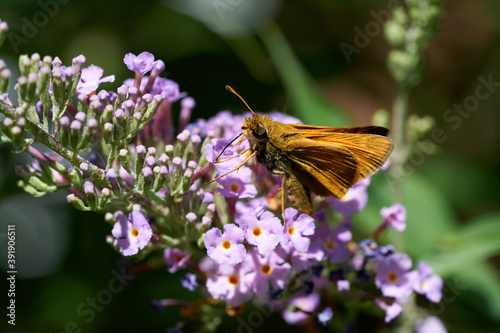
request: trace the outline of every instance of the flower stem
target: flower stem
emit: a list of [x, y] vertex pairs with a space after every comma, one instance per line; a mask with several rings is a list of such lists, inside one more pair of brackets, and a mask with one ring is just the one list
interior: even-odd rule
[[[45, 131], [36, 124], [30, 120], [26, 118], [26, 130], [33, 135], [35, 141], [42, 144], [51, 149], [65, 159], [74, 165], [77, 166], [84, 162], [89, 164], [89, 171], [92, 177], [94, 184], [107, 187], [111, 187], [109, 183], [106, 179], [104, 171], [80, 156], [76, 153], [64, 148], [59, 140]], [[11, 118], [15, 119], [15, 108], [0, 100], [0, 112]]]
[[393, 115], [392, 128], [395, 145], [395, 149], [393, 153], [391, 168], [394, 182], [393, 187], [394, 202], [403, 202], [403, 172], [402, 172], [407, 156], [406, 127], [408, 111], [408, 91], [402, 88], [399, 92], [394, 101], [393, 108]]

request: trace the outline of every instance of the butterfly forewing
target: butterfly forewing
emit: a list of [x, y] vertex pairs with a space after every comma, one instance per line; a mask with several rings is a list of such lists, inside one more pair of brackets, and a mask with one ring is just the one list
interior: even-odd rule
[[[374, 174], [388, 159], [394, 147], [394, 143], [388, 138], [384, 136], [375, 134], [368, 134], [366, 130], [377, 133], [382, 133], [385, 128], [371, 126], [369, 127], [361, 127], [362, 133], [350, 132], [344, 132], [338, 133], [330, 132], [300, 131], [296, 133], [303, 137], [317, 142], [318, 146], [324, 143], [333, 143], [346, 148], [354, 155], [358, 162], [357, 166], [360, 177], [357, 181], [368, 177]], [[345, 128], [354, 130], [357, 128]]]
[[387, 128], [376, 126], [371, 126], [349, 127], [336, 127], [314, 126], [298, 124], [290, 124], [290, 126], [298, 130], [299, 132], [304, 133], [344, 133], [367, 134], [374, 134], [378, 135], [387, 136], [389, 132]]
[[289, 163], [289, 172], [294, 174], [304, 185], [318, 195], [323, 196], [333, 196], [341, 198], [360, 176], [357, 170], [357, 160], [349, 150], [339, 145], [332, 143], [319, 145], [314, 140], [302, 139], [289, 141], [285, 149], [288, 153]]

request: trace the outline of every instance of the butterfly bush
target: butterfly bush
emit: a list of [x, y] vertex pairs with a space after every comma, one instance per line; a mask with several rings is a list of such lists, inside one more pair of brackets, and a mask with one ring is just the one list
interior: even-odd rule
[[[1, 122], [1, 139], [25, 151], [33, 157], [32, 162], [16, 168], [19, 186], [35, 197], [62, 190], [67, 192], [67, 201], [79, 210], [106, 212], [103, 219], [110, 224], [108, 243], [122, 255], [136, 261], [147, 260], [156, 268], [184, 275], [178, 283], [188, 292], [196, 292], [203, 301], [191, 303], [160, 297], [151, 303], [157, 310], [164, 310], [173, 304], [195, 307], [199, 313], [210, 314], [208, 322], [189, 323], [201, 330], [215, 331], [217, 322], [227, 316], [244, 315], [244, 305], [254, 302], [257, 307], [266, 304], [291, 325], [308, 324], [326, 326], [347, 313], [341, 302], [371, 304], [380, 319], [389, 322], [398, 317], [412, 294], [419, 293], [432, 302], [440, 302], [443, 282], [425, 262], [415, 264], [408, 255], [396, 251], [392, 246], [379, 244], [380, 237], [389, 227], [401, 233], [405, 228], [406, 216], [405, 206], [397, 203], [389, 207], [380, 207], [379, 225], [368, 238], [355, 234], [353, 219], [367, 204], [370, 179], [363, 180], [350, 189], [343, 199], [313, 197], [314, 216], [302, 214], [286, 202], [283, 217], [280, 196], [281, 178], [273, 175], [254, 160], [246, 161], [249, 145], [246, 139], [231, 141], [240, 134], [245, 115], [234, 115], [224, 110], [209, 119], [190, 120], [196, 100], [180, 90], [177, 82], [160, 76], [166, 65], [149, 52], [136, 55], [130, 53], [124, 56], [124, 64], [131, 72], [131, 77], [115, 90], [104, 90], [113, 86], [114, 75], [103, 77], [105, 71], [95, 65], [86, 66], [83, 54], [74, 58], [71, 65], [65, 67], [59, 58], [41, 57], [37, 54], [20, 57], [20, 76], [14, 85], [19, 99], [15, 103], [5, 89], [12, 73], [0, 59], [0, 110], [5, 116]], [[284, 123], [299, 123], [298, 119], [273, 111], [269, 117]], [[180, 108], [180, 119], [174, 123], [172, 108]], [[208, 309], [201, 304], [225, 309], [226, 314]], [[44, 152], [33, 146], [36, 141], [50, 149]], [[429, 325], [421, 317], [418, 329]], [[180, 322], [175, 330], [182, 331], [187, 324]]]

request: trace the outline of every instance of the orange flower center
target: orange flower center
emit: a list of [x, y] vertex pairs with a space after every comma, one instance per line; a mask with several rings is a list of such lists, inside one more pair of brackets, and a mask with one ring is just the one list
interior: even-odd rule
[[239, 280], [238, 276], [234, 274], [233, 274], [229, 276], [228, 281], [231, 285], [237, 285], [239, 281]]
[[263, 265], [262, 265], [260, 269], [263, 274], [268, 275], [272, 272], [272, 270], [270, 266], [271, 265], [265, 264]]
[[327, 250], [330, 250], [334, 249], [335, 245], [335, 243], [334, 242], [330, 240], [331, 241], [326, 241], [325, 246]]
[[387, 278], [389, 282], [394, 283], [398, 280], [398, 276], [396, 272], [392, 271], [387, 274]]
[[227, 250], [228, 249], [231, 247], [231, 242], [230, 242], [227, 240], [226, 240], [222, 243], [222, 247]]
[[233, 182], [230, 186], [230, 189], [235, 192], [237, 192], [239, 190], [240, 186], [238, 184], [234, 183]]
[[139, 232], [137, 228], [133, 228], [131, 231], [131, 235], [134, 237], [137, 237], [139, 234]]
[[292, 235], [294, 234], [294, 228], [293, 227], [289, 227], [288, 230], [289, 234]]
[[253, 235], [257, 237], [261, 235], [262, 233], [262, 229], [261, 231], [260, 227], [255, 227], [253, 230]]

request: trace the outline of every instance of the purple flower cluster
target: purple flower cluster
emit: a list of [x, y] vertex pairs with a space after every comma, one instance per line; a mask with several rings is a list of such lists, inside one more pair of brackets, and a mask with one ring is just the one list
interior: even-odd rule
[[[350, 300], [363, 302], [367, 299], [385, 312], [385, 322], [398, 318], [411, 294], [417, 293], [436, 303], [441, 301], [443, 281], [426, 262], [420, 261], [416, 270], [409, 255], [397, 252], [392, 245], [378, 246], [380, 235], [389, 228], [402, 232], [406, 226], [406, 208], [398, 203], [380, 210], [381, 222], [368, 239], [355, 242], [353, 217], [367, 206], [369, 178], [354, 185], [342, 199], [313, 197], [314, 217], [301, 213], [280, 196], [281, 179], [249, 157], [249, 143], [243, 136], [238, 140], [245, 115], [234, 116], [225, 110], [211, 118], [190, 123], [191, 112], [197, 103], [180, 91], [177, 82], [158, 76], [165, 70], [165, 64], [146, 51], [138, 55], [126, 54], [123, 62], [135, 74], [114, 92], [102, 90], [93, 95], [101, 82], [114, 82], [114, 75], [102, 78], [103, 70], [93, 65], [83, 69], [84, 56], [75, 58], [72, 67], [64, 67], [59, 59], [44, 59], [39, 76], [51, 74], [44, 89], [54, 97], [51, 108], [47, 100], [39, 101], [36, 107], [40, 111], [43, 125], [48, 129], [46, 117], [52, 116], [56, 136], [64, 148], [53, 155], [45, 155], [30, 146], [26, 150], [36, 158], [36, 162], [17, 171], [25, 180], [25, 189], [36, 195], [57, 190], [62, 185], [69, 190], [68, 201], [80, 210], [110, 210], [105, 219], [113, 225], [109, 242], [122, 254], [137, 259], [156, 255], [172, 274], [184, 271], [180, 284], [189, 291], [200, 291], [212, 297], [205, 302], [212, 306], [227, 305], [227, 313], [237, 313], [239, 306], [249, 301], [271, 303], [289, 325], [314, 320], [325, 326], [334, 321], [337, 311], [328, 295], [338, 298], [348, 295]], [[99, 151], [87, 160], [74, 161], [74, 156], [90, 146], [99, 147]], [[278, 113], [269, 113], [271, 118], [284, 123], [300, 123], [297, 119]], [[182, 106], [176, 131], [172, 117], [172, 104], [178, 101]], [[155, 307], [174, 305], [186, 306], [186, 302], [166, 299], [154, 302]], [[419, 331], [441, 324], [430, 317], [427, 321], [419, 322]], [[25, 125], [24, 113], [19, 110], [17, 119], [7, 120], [7, 125]], [[68, 170], [58, 162], [63, 158], [76, 164]], [[25, 94], [26, 103], [35, 105], [36, 99]], [[70, 92], [78, 95], [78, 104], [71, 103]], [[287, 207], [282, 217], [281, 198]], [[127, 215], [115, 207], [130, 211]]]
[[[320, 296], [328, 289], [340, 293], [352, 293], [352, 286], [372, 281], [379, 291], [373, 298], [374, 303], [386, 313], [385, 321], [390, 321], [399, 316], [409, 295], [415, 292], [425, 295], [432, 302], [439, 302], [443, 281], [431, 272], [424, 262], [419, 263], [419, 271], [412, 271], [412, 261], [407, 255], [396, 252], [392, 246], [379, 247], [372, 239], [354, 243], [352, 231], [353, 225], [351, 217], [362, 210], [368, 202], [367, 190], [371, 179], [363, 180], [350, 189], [344, 199], [326, 198], [316, 198], [319, 209], [314, 213], [315, 218], [299, 213], [294, 207], [285, 208], [286, 229], [281, 218], [279, 200], [274, 197], [279, 193], [280, 181], [254, 160], [246, 161], [248, 144], [246, 140], [230, 143], [240, 132], [243, 116], [232, 116], [227, 112], [222, 112], [212, 118], [185, 126], [192, 133], [204, 133], [207, 139], [203, 155], [199, 158], [217, 171], [211, 176], [218, 181], [210, 193], [208, 187], [204, 187], [205, 195], [210, 194], [207, 203], [214, 204], [217, 215], [197, 230], [203, 230], [202, 239], [207, 255], [197, 272], [199, 280], [206, 280], [204, 287], [213, 298], [223, 300], [227, 305], [235, 307], [253, 299], [261, 301], [265, 299], [281, 309], [285, 321], [291, 324], [298, 324], [314, 317], [323, 325], [334, 319], [333, 311], [322, 303]], [[372, 235], [376, 240], [383, 231], [390, 227], [403, 232], [407, 215], [404, 206], [396, 204], [380, 210], [382, 221]], [[328, 218], [328, 207], [338, 213], [341, 219]], [[274, 114], [280, 121], [299, 122], [280, 115]], [[167, 264], [170, 270], [180, 266], [167, 259]], [[179, 258], [186, 258], [187, 254], [183, 253]]]

